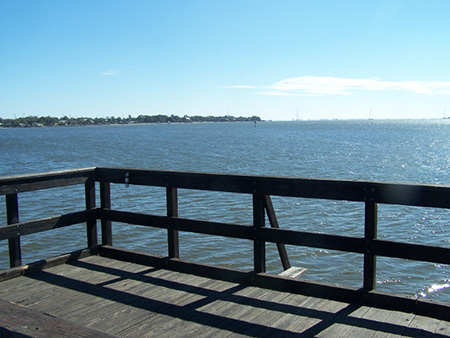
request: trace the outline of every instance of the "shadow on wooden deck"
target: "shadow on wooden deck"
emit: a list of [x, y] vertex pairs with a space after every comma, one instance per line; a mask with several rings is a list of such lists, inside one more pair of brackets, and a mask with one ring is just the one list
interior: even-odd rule
[[[423, 328], [411, 326], [412, 322], [420, 317], [409, 314], [403, 314], [401, 323], [389, 322], [389, 317], [394, 318], [398, 312], [374, 309], [354, 304], [350, 304], [253, 287], [246, 285], [202, 278], [135, 264], [138, 269], [130, 269], [113, 260], [92, 256], [92, 258], [71, 262], [52, 272], [53, 268], [18, 278], [31, 285], [35, 282], [46, 286], [41, 297], [47, 292], [56, 294], [56, 298], [48, 302], [60, 302], [65, 313], [70, 313], [69, 307], [77, 307], [70, 315], [61, 316], [102, 331], [125, 337], [164, 336], [216, 336], [241, 335], [257, 337], [312, 336], [324, 336], [329, 337], [355, 335], [365, 332], [366, 334], [399, 335], [414, 337], [422, 336], [447, 337], [434, 331], [447, 322], [431, 319], [434, 330], [427, 321]], [[29, 300], [30, 306], [39, 311], [41, 301], [30, 296], [21, 296]], [[89, 299], [85, 309], [74, 303], [78, 299]], [[449, 326], [444, 325], [445, 333], [449, 333]], [[48, 311], [44, 304], [40, 311]], [[58, 316], [57, 306], [54, 315]], [[56, 293], [49, 290], [58, 289]], [[371, 309], [374, 315], [369, 316]], [[64, 296], [68, 292], [71, 296]], [[128, 316], [123, 314], [128, 311]]]

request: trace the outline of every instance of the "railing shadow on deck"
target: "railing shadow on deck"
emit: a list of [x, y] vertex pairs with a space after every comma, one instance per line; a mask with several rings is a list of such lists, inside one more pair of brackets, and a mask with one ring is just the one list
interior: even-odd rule
[[[22, 266], [20, 237], [30, 234], [86, 222], [87, 248], [96, 248], [98, 244], [97, 219], [101, 225], [101, 237], [100, 254], [152, 264], [163, 264], [167, 268], [186, 270], [207, 276], [232, 276], [250, 284], [281, 290], [411, 312], [448, 320], [450, 319], [450, 304], [389, 294], [375, 290], [376, 282], [376, 256], [383, 256], [445, 264], [450, 264], [450, 248], [382, 240], [377, 238], [378, 204], [404, 205], [426, 207], [450, 208], [450, 187], [444, 186], [353, 181], [220, 174], [146, 170], [125, 168], [103, 168], [99, 167], [48, 173], [0, 178], [0, 194], [6, 196], [7, 225], [0, 228], [0, 240], [8, 239], [11, 268]], [[266, 274], [266, 241], [277, 244], [284, 269], [291, 266], [283, 245], [294, 245], [356, 253], [364, 256], [362, 288], [342, 287], [287, 278]], [[341, 236], [282, 229], [278, 224], [270, 196], [282, 196], [351, 201], [364, 203], [364, 237]], [[179, 231], [243, 239], [253, 241], [253, 270], [247, 273], [239, 271], [180, 261]], [[178, 189], [188, 189], [249, 194], [253, 201], [253, 226], [178, 218]], [[84, 183], [86, 206], [85, 210], [69, 214], [19, 223], [19, 194], [23, 192], [65, 186]], [[168, 248], [167, 258], [162, 261], [147, 255], [113, 248], [112, 221], [166, 229]], [[163, 187], [166, 191], [167, 216], [161, 216], [111, 209], [111, 183]], [[97, 181], [100, 189], [100, 207], [96, 203], [96, 193]], [[271, 228], [265, 226], [267, 214]]]
[[[223, 291], [210, 289], [177, 281], [172, 281], [168, 278], [155, 277], [148, 274], [161, 269], [151, 268], [138, 272], [130, 272], [112, 267], [108, 267], [81, 261], [69, 263], [75, 267], [118, 277], [111, 280], [96, 284], [57, 274], [53, 274], [43, 271], [30, 275], [29, 278], [74, 291], [82, 293], [154, 313], [164, 315], [168, 317], [202, 325], [203, 331], [206, 327], [224, 330], [240, 334], [250, 335], [254, 337], [281, 336], [315, 336], [333, 325], [340, 324], [350, 325], [354, 327], [372, 330], [388, 334], [397, 334], [415, 337], [428, 334], [426, 330], [365, 318], [355, 317], [351, 315], [360, 308], [361, 304], [342, 304], [339, 310], [333, 313], [325, 310], [309, 308], [302, 304], [305, 299], [299, 300], [297, 305], [256, 298], [251, 296], [235, 294], [247, 288], [241, 284], [232, 284]], [[316, 319], [317, 323], [311, 325], [305, 330], [300, 333], [295, 333], [289, 330], [273, 327], [199, 310], [203, 307], [218, 301], [225, 301], [238, 306], [250, 306], [254, 309], [258, 308], [265, 311], [274, 311], [295, 316], [300, 327], [303, 319], [309, 318]], [[185, 305], [179, 305], [156, 299], [138, 294], [107, 287], [124, 280], [131, 280], [162, 287], [168, 290], [175, 290], [202, 297]], [[444, 335], [434, 334], [435, 337], [444, 337]]]

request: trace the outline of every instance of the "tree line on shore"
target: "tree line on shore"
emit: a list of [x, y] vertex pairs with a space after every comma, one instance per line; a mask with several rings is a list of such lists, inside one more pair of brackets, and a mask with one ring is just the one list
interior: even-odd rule
[[261, 118], [257, 116], [245, 117], [236, 117], [228, 115], [222, 116], [191, 116], [185, 115], [181, 117], [174, 115], [169, 116], [159, 114], [161, 115], [140, 115], [136, 117], [129, 116], [124, 118], [120, 117], [80, 117], [74, 118], [65, 116], [61, 118], [46, 116], [30, 116], [11, 119], [4, 119], [0, 118], [0, 127], [26, 127], [71, 126], [101, 125], [118, 124], [162, 123], [182, 123], [205, 122], [238, 122], [261, 121]]

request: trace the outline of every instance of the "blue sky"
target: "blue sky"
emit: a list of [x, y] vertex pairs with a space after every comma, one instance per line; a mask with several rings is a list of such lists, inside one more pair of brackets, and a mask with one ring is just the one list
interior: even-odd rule
[[32, 115], [71, 116], [129, 116], [165, 114], [259, 116], [264, 119], [283, 120], [302, 119], [403, 118], [421, 118], [450, 116], [450, 1], [360, 1], [118, 1], [0, 1], [0, 117], [8, 118]]

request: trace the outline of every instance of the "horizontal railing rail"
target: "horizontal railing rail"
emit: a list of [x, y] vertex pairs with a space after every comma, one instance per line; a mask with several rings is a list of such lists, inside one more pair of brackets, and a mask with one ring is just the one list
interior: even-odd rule
[[85, 183], [87, 179], [93, 177], [96, 168], [83, 168], [85, 169], [80, 169], [33, 174], [7, 177], [0, 177], [0, 195], [5, 195], [52, 188], [80, 184]]
[[[376, 256], [382, 256], [446, 264], [450, 264], [450, 248], [437, 246], [390, 241], [377, 239], [378, 204], [386, 204], [443, 208], [450, 208], [450, 186], [386, 183], [363, 181], [335, 180], [203, 173], [146, 170], [142, 169], [98, 167], [50, 173], [0, 178], [0, 194], [6, 196], [7, 216], [7, 225], [0, 228], [0, 240], [9, 239], [11, 267], [21, 265], [20, 236], [86, 222], [87, 240], [88, 247], [97, 246], [97, 220], [101, 221], [101, 245], [112, 246], [113, 239], [112, 222], [118, 222], [167, 229], [168, 258], [180, 258], [178, 235], [180, 231], [245, 239], [253, 242], [253, 272], [257, 274], [266, 272], [266, 241], [277, 244], [284, 269], [290, 266], [284, 245], [294, 245], [362, 254], [364, 258], [362, 291], [368, 293], [376, 288]], [[364, 235], [360, 237], [307, 232], [299, 230], [283, 229], [278, 225], [270, 196], [277, 196], [362, 202], [364, 206]], [[252, 225], [233, 224], [182, 218], [178, 215], [178, 189], [186, 189], [251, 194], [253, 201], [253, 216]], [[18, 193], [84, 183], [85, 189], [86, 210], [69, 214], [19, 223]], [[165, 216], [111, 209], [110, 184], [117, 184], [165, 187], [167, 212]], [[96, 182], [99, 182], [100, 207], [96, 206], [95, 196]], [[266, 227], [266, 212], [272, 228]]]
[[97, 179], [102, 182], [119, 183], [176, 188], [266, 195], [279, 196], [352, 201], [427, 207], [450, 208], [450, 186], [445, 186], [418, 184], [403, 184], [380, 182], [341, 180], [312, 179], [298, 178], [241, 175], [160, 171], [120, 168], [101, 168], [96, 168]]

